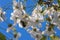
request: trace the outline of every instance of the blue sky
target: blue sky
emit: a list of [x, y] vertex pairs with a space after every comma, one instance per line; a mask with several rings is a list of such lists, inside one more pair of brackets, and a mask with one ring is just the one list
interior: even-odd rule
[[[8, 39], [9, 38], [13, 38], [13, 35], [9, 33], [4, 32], [7, 31], [2, 29], [1, 28], [1, 27], [5, 29], [9, 26], [7, 26], [8, 23], [12, 23], [13, 25], [13, 21], [11, 19], [10, 21], [11, 12], [13, 11], [12, 8], [12, 4], [11, 6], [12, 0], [0, 0], [0, 7], [2, 7], [4, 12], [5, 10], [6, 12], [6, 17], [7, 17], [6, 21], [2, 22], [0, 22], [0, 32], [4, 34], [7, 38]], [[17, 31], [21, 33], [22, 34], [20, 39], [19, 37], [19, 40], [34, 40], [34, 38], [32, 38], [30, 34], [25, 30], [21, 28], [18, 27], [18, 25], [16, 25]], [[24, 3], [26, 7], [26, 11], [30, 16], [31, 14], [31, 13], [34, 7], [37, 2], [37, 0], [33, 1], [35, 0], [27, 0], [26, 5], [23, 1], [23, 5]], [[57, 34], [58, 36], [60, 32], [59, 31], [59, 30], [55, 29], [58, 33]], [[57, 0], [54, 0], [54, 3], [57, 3]], [[43, 24], [43, 27], [45, 24], [45, 22], [41, 24]], [[44, 30], [44, 27], [41, 29], [42, 30]], [[8, 8], [7, 10], [5, 9]], [[20, 0], [22, 1], [24, 0]], [[9, 3], [9, 4], [8, 5], [8, 3]], [[30, 8], [30, 6], [31, 6], [31, 7]]]

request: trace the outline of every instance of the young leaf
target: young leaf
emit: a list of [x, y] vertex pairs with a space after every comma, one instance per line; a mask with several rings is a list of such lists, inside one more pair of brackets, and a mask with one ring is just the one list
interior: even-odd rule
[[6, 40], [6, 38], [1, 32], [0, 35], [0, 40]]

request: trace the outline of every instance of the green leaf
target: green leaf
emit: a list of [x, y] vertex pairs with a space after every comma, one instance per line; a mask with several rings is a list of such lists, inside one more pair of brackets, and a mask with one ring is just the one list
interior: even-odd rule
[[51, 2], [53, 2], [53, 0], [48, 0]]
[[0, 40], [6, 40], [6, 38], [1, 32], [0, 35]]
[[23, 9], [25, 10], [26, 8], [24, 5]]
[[60, 0], [58, 0], [58, 3], [60, 7]]
[[58, 10], [60, 10], [60, 0], [58, 0], [58, 4], [59, 4]]
[[46, 36], [42, 35], [44, 36], [40, 39], [42, 40], [46, 40]]
[[59, 40], [59, 37], [58, 37], [54, 35], [54, 36], [49, 37], [52, 39], [50, 40]]

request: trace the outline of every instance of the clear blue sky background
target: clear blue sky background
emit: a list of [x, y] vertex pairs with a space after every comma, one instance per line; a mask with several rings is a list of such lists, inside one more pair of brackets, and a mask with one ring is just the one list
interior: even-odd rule
[[[13, 25], [13, 21], [11, 19], [10, 21], [11, 12], [13, 11], [12, 8], [12, 4], [11, 6], [12, 0], [0, 0], [0, 7], [2, 7], [4, 12], [5, 10], [6, 12], [6, 17], [7, 17], [6, 21], [2, 22], [0, 22], [0, 32], [4, 34], [7, 38], [8, 39], [9, 38], [13, 38], [13, 35], [9, 33], [6, 33], [6, 29], [8, 27], [7, 24], [8, 23], [12, 23]], [[21, 40], [34, 40], [34, 38], [32, 38], [30, 34], [25, 30], [21, 28], [18, 27], [18, 25], [16, 25], [17, 31], [21, 33], [21, 38], [18, 39]], [[26, 7], [26, 11], [30, 16], [31, 14], [31, 13], [34, 7], [37, 2], [37, 0], [27, 0], [26, 4], [22, 1], [24, 0], [21, 0]], [[45, 22], [42, 23], [43, 26], [41, 30], [44, 30], [45, 28]], [[59, 35], [60, 34], [59, 29], [58, 31], [55, 27], [55, 31], [57, 31], [57, 35]], [[57, 3], [57, 0], [54, 0], [54, 3]], [[3, 28], [5, 29], [5, 30], [1, 29]], [[45, 1], [46, 1], [47, 0], [45, 0]], [[30, 6], [31, 6], [31, 7], [30, 8]], [[7, 22], [7, 23], [6, 23], [6, 22]], [[2, 27], [2, 28], [1, 28], [1, 27]]]

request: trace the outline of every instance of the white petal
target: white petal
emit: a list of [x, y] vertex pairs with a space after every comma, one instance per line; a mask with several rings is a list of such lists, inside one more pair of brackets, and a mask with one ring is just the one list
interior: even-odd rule
[[3, 21], [4, 21], [2, 17], [0, 17], [0, 20]]
[[41, 33], [44, 34], [46, 32], [44, 31]]
[[22, 28], [24, 27], [20, 24], [22, 23], [19, 23], [19, 27]]
[[3, 12], [3, 14], [6, 14], [6, 12]]
[[49, 35], [52, 37], [54, 34]]
[[9, 32], [10, 30], [8, 27], [6, 32]]

